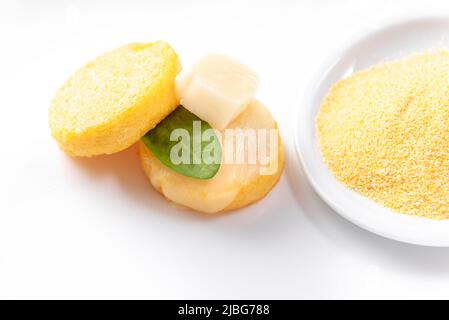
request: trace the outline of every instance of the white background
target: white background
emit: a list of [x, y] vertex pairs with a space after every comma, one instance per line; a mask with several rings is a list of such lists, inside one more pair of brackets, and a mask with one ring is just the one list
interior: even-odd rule
[[[449, 249], [421, 247], [394, 242], [369, 233], [344, 220], [323, 203], [311, 189], [302, 172], [294, 151], [293, 140], [296, 113], [311, 77], [327, 57], [355, 33], [375, 27], [386, 19], [401, 18], [404, 14], [432, 12], [449, 13], [449, 3], [441, 1], [225, 1], [148, 1], [144, 2], [80, 1], [2, 1], [0, 5], [0, 132], [0, 298], [334, 298], [449, 298]], [[140, 168], [135, 147], [116, 155], [87, 159], [71, 159], [64, 155], [50, 136], [47, 121], [47, 108], [55, 90], [77, 67], [104, 51], [131, 41], [150, 41], [162, 38], [176, 49], [184, 65], [189, 65], [198, 56], [211, 51], [228, 53], [243, 61], [257, 71], [261, 79], [258, 96], [270, 109], [279, 123], [285, 144], [287, 163], [282, 180], [269, 195], [257, 204], [231, 214], [209, 217], [174, 208], [151, 188]]]

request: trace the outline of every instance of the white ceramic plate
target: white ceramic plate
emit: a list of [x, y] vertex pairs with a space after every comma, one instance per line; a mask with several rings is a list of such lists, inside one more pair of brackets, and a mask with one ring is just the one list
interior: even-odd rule
[[306, 173], [312, 185], [317, 192], [331, 207], [348, 220], [365, 229], [385, 237], [414, 244], [433, 246], [449, 246], [449, 220], [436, 221], [424, 218], [409, 216], [393, 212], [346, 188], [333, 177], [324, 163], [318, 148], [314, 125], [314, 119], [319, 109], [321, 101], [332, 84], [357, 70], [364, 69], [372, 65], [436, 47], [449, 47], [449, 18], [443, 17], [427, 17], [410, 19], [380, 27], [375, 30], [358, 37], [337, 54], [325, 65], [307, 91], [306, 97], [301, 101], [296, 134], [296, 147]]

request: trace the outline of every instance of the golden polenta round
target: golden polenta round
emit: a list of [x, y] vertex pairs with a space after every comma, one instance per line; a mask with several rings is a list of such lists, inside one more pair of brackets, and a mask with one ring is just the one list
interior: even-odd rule
[[175, 109], [178, 104], [174, 87], [174, 78], [180, 70], [180, 63], [174, 50], [166, 43], [158, 41], [151, 43], [133, 43], [125, 45], [102, 55], [77, 70], [62, 86], [56, 93], [49, 109], [49, 123], [52, 135], [57, 141], [59, 145], [67, 154], [75, 156], [89, 156], [119, 152], [133, 144]]
[[[221, 164], [220, 168], [213, 178], [206, 180], [196, 179], [184, 176], [167, 168], [154, 156], [144, 143], [140, 142], [140, 159], [144, 171], [154, 188], [170, 201], [197, 211], [211, 214], [226, 211], [235, 210], [255, 202], [266, 196], [279, 180], [282, 172], [284, 163], [283, 150], [276, 123], [266, 108], [255, 99], [246, 110], [233, 121], [226, 129], [273, 129], [277, 139], [277, 144], [273, 146], [267, 146], [267, 148], [273, 148], [274, 152], [270, 152], [270, 166], [273, 170], [268, 174], [261, 174], [258, 165], [231, 163]], [[227, 152], [227, 144], [224, 143], [223, 155]]]

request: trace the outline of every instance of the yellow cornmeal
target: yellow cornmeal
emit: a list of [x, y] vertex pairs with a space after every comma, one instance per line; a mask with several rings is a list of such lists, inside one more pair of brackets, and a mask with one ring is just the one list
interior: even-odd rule
[[346, 186], [393, 210], [411, 215], [417, 215], [435, 219], [449, 219], [449, 51], [437, 50], [424, 54], [416, 55], [358, 72], [332, 86], [322, 104], [316, 120], [316, 128], [321, 152], [325, 162], [334, 176]]

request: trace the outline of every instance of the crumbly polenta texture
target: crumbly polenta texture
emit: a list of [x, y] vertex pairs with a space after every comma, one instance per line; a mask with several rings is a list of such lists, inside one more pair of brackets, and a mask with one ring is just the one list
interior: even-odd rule
[[449, 219], [449, 52], [442, 50], [437, 50], [427, 53], [413, 56], [358, 72], [334, 85], [324, 100], [316, 120], [316, 128], [321, 152], [326, 163], [335, 177], [348, 187], [395, 211], [435, 219]]
[[133, 144], [176, 108], [178, 101], [175, 94], [174, 79], [180, 69], [180, 63], [174, 50], [166, 43], [159, 41], [151, 43], [133, 43], [118, 48], [98, 57], [75, 72], [62, 86], [57, 92], [51, 104], [49, 111], [49, 123], [52, 135], [57, 141], [61, 149], [71, 156], [89, 156], [115, 153], [127, 148]]

